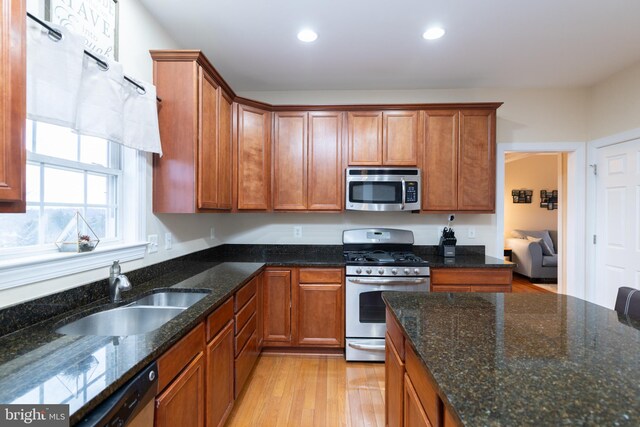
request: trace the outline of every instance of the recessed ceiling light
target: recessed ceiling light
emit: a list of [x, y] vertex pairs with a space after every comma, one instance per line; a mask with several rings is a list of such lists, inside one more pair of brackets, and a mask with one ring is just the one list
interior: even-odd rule
[[307, 42], [311, 42], [315, 41], [318, 37], [317, 33], [310, 29], [303, 29], [305, 30], [301, 30], [297, 35], [297, 37], [300, 41]]
[[432, 27], [423, 33], [423, 38], [427, 40], [433, 40], [441, 38], [445, 33], [444, 29], [440, 27]]

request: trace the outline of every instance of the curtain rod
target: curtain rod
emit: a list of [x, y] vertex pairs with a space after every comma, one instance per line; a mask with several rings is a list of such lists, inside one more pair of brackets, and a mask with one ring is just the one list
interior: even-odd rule
[[[50, 35], [52, 35], [59, 41], [62, 37], [62, 33], [34, 15], [27, 11], [27, 16], [48, 30]], [[92, 53], [84, 49], [84, 54], [88, 56], [97, 62], [99, 66], [105, 70], [109, 68], [109, 64], [104, 61]], [[142, 94], [146, 93], [146, 89], [141, 85], [131, 78], [125, 75], [124, 74], [124, 79], [133, 85], [136, 86], [138, 90], [142, 91]], [[156, 98], [158, 102], [163, 102], [158, 96]]]

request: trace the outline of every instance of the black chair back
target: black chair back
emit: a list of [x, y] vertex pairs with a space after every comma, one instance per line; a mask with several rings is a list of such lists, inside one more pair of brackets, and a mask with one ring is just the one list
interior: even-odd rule
[[614, 310], [620, 315], [626, 316], [628, 318], [636, 320], [640, 320], [640, 291], [636, 289], [628, 287], [619, 287]]

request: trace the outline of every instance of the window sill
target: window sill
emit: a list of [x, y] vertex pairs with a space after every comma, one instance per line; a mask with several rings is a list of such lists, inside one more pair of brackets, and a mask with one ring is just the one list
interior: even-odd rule
[[0, 261], [0, 290], [83, 272], [98, 268], [110, 266], [114, 260], [126, 262], [143, 258], [146, 250], [147, 242], [137, 242], [103, 247], [91, 252], [81, 253], [66, 253], [56, 252], [50, 254], [26, 257], [9, 260]]

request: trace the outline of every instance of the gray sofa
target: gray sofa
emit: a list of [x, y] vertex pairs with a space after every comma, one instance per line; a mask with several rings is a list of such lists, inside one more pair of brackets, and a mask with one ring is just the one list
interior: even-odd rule
[[[553, 230], [513, 230], [512, 237], [506, 240], [506, 246], [512, 249], [512, 260], [515, 264], [514, 271], [527, 277], [532, 281], [536, 280], [549, 282], [553, 282], [557, 280], [558, 273], [557, 236], [557, 231]], [[546, 232], [552, 243], [551, 247], [552, 254], [543, 254], [542, 242], [531, 241], [528, 237], [545, 239]]]

